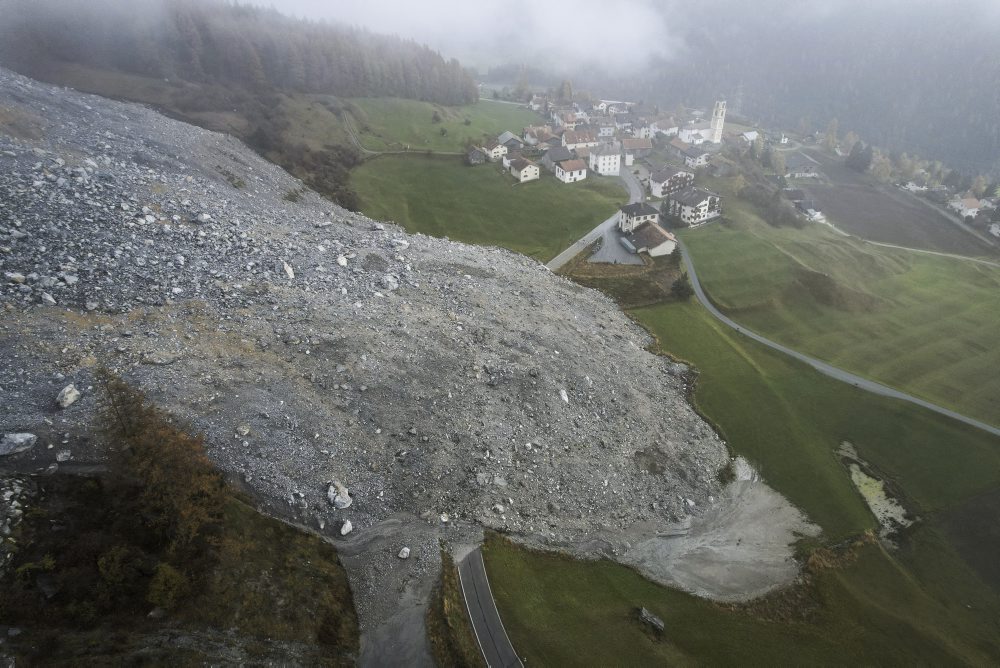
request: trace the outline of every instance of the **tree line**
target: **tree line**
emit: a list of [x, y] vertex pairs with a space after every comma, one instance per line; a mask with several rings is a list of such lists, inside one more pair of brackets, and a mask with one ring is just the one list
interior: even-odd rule
[[456, 59], [447, 60], [428, 47], [397, 37], [380, 35], [358, 28], [286, 17], [274, 9], [220, 0], [134, 0], [127, 3], [116, 0], [1, 0], [0, 56], [5, 62], [24, 63], [40, 58], [55, 59], [152, 77], [280, 90], [290, 92], [355, 96], [396, 96], [450, 105], [474, 103], [479, 97], [475, 83]]

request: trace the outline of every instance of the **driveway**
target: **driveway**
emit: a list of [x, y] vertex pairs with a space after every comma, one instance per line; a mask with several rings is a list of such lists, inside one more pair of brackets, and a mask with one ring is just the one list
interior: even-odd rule
[[[545, 266], [555, 272], [599, 238], [603, 237], [615, 228], [618, 218], [617, 212], [601, 223], [572, 245], [547, 263]], [[645, 197], [642, 186], [636, 177], [625, 169], [621, 169], [619, 177], [629, 192], [629, 203], [635, 203], [644, 201]], [[608, 248], [609, 244], [606, 237], [601, 250]], [[620, 247], [620, 243], [616, 239], [614, 244]]]
[[629, 252], [621, 243], [622, 234], [615, 224], [603, 229], [601, 246], [587, 261], [593, 263], [636, 265], [644, 265], [639, 255]]

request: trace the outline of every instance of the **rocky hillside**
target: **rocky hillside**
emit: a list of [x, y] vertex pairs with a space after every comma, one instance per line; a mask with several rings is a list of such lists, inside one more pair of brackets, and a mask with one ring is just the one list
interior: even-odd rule
[[[45, 86], [0, 69], [0, 433], [32, 433], [38, 440], [32, 448], [0, 458], [0, 464], [25, 470], [98, 465], [103, 455], [89, 436], [95, 400], [91, 371], [100, 364], [116, 370], [206, 436], [212, 459], [271, 512], [335, 538], [351, 577], [363, 632], [363, 660], [377, 663], [380, 651], [419, 662], [427, 656], [422, 634], [423, 601], [438, 567], [439, 538], [454, 546], [477, 541], [482, 527], [497, 528], [535, 543], [613, 555], [627, 551], [626, 532], [668, 533], [723, 496], [717, 473], [730, 462], [725, 445], [685, 401], [686, 368], [645, 352], [650, 339], [605, 297], [551, 274], [535, 261], [508, 252], [413, 235], [334, 207], [232, 139], [164, 118], [151, 110]], [[81, 396], [62, 408], [55, 398], [71, 383]]]

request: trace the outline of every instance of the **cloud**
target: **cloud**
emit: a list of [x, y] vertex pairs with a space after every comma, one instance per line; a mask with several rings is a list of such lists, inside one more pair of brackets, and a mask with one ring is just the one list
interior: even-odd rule
[[684, 49], [678, 20], [670, 18], [662, 3], [651, 0], [577, 0], [569, 5], [533, 0], [513, 0], [477, 2], [466, 0], [428, 0], [419, 4], [406, 0], [340, 0], [332, 3], [315, 0], [272, 0], [275, 7], [284, 12], [363, 26], [379, 32], [395, 34], [429, 44], [449, 57], [457, 57], [465, 63], [486, 67], [492, 64], [515, 62], [538, 65], [555, 70], [592, 66], [608, 70], [623, 70], [643, 65], [651, 56], [674, 57]]

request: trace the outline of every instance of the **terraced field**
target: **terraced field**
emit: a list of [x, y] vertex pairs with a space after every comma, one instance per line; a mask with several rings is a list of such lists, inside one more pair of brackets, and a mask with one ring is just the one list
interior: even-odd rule
[[978, 263], [882, 247], [839, 235], [824, 226], [813, 225], [801, 230], [772, 228], [760, 219], [745, 202], [733, 199], [726, 203], [730, 224], [709, 226], [683, 233], [707, 292], [721, 310], [757, 332], [826, 361], [993, 424], [1000, 424], [1000, 377], [994, 371], [1000, 367], [1000, 268]]

